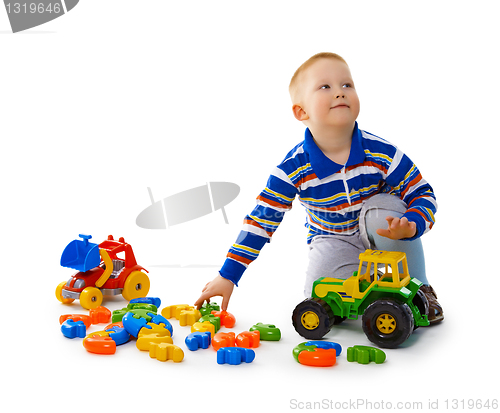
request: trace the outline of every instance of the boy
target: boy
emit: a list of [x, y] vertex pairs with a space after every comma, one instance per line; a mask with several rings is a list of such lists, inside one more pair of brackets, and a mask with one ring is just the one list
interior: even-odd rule
[[268, 242], [297, 196], [306, 209], [309, 247], [309, 264], [306, 275], [305, 296], [310, 297], [313, 282], [321, 277], [349, 278], [357, 268], [359, 253], [368, 248], [406, 252], [410, 274], [425, 283], [423, 290], [429, 301], [429, 320], [433, 323], [443, 320], [443, 311], [432, 288], [427, 281], [420, 236], [432, 228], [437, 205], [431, 186], [423, 179], [415, 165], [396, 147], [383, 139], [359, 129], [356, 120], [361, 108], [348, 65], [341, 56], [331, 53], [318, 53], [302, 64], [291, 79], [289, 90], [293, 104], [292, 108], [295, 118], [307, 126], [304, 141], [293, 148], [269, 178], [267, 186], [257, 199], [257, 205], [245, 220], [243, 229], [230, 250], [218, 276], [206, 285], [195, 304], [199, 309], [204, 301], [214, 296], [223, 296], [222, 309], [226, 309], [234, 287], [247, 267], [258, 255], [263, 246]]

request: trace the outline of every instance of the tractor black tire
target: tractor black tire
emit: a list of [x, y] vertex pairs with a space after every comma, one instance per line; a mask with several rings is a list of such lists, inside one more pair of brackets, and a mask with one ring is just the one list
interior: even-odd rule
[[367, 307], [362, 318], [362, 327], [368, 339], [380, 347], [385, 348], [395, 348], [407, 340], [413, 331], [414, 327], [414, 319], [411, 310], [407, 304], [391, 299], [382, 299], [374, 302]]
[[335, 317], [331, 309], [325, 301], [317, 298], [308, 298], [297, 305], [292, 314], [292, 323], [296, 331], [303, 337], [312, 340], [319, 340], [329, 332], [335, 321]]

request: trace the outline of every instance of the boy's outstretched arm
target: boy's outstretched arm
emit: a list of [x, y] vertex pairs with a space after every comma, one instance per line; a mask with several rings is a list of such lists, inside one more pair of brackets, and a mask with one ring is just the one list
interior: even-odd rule
[[233, 282], [219, 275], [216, 277], [203, 288], [201, 295], [195, 303], [196, 308], [200, 309], [204, 302], [215, 296], [222, 296], [223, 299], [221, 307], [222, 310], [227, 310], [229, 300], [233, 291], [234, 286]]
[[417, 231], [415, 222], [408, 221], [407, 217], [397, 218], [389, 216], [386, 219], [388, 223], [388, 229], [377, 229], [377, 234], [394, 240], [397, 240], [414, 237]]

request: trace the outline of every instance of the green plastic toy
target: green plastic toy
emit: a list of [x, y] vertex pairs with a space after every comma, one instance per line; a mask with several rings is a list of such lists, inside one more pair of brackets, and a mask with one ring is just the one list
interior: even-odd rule
[[260, 335], [260, 340], [265, 341], [279, 341], [281, 338], [281, 332], [279, 328], [272, 324], [257, 323], [250, 328], [249, 331], [259, 331]]
[[216, 333], [220, 330], [221, 326], [221, 319], [212, 314], [208, 314], [206, 315], [201, 317], [198, 321], [198, 322], [202, 323], [205, 321], [209, 321], [213, 326], [214, 324], [215, 332]]
[[[157, 314], [157, 307], [151, 304], [137, 303], [133, 303], [124, 308], [117, 310], [112, 311], [112, 322], [114, 323], [122, 321], [123, 316], [128, 312], [131, 311], [135, 314], [137, 314], [140, 316], [144, 316], [147, 312]], [[142, 311], [135, 312], [139, 310]]]
[[215, 302], [205, 302], [199, 310], [202, 316], [209, 315], [210, 315], [212, 311], [220, 311], [220, 306]]
[[352, 362], [356, 361], [360, 364], [368, 364], [373, 361], [377, 364], [383, 363], [386, 359], [386, 354], [381, 350], [373, 347], [367, 346], [356, 345], [347, 349], [347, 361]]

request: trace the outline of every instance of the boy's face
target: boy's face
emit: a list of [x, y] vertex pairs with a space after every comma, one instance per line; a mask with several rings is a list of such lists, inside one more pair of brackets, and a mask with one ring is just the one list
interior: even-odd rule
[[293, 109], [295, 117], [304, 122], [309, 128], [344, 127], [353, 125], [359, 113], [360, 105], [349, 68], [345, 63], [339, 60], [325, 58], [317, 61], [303, 72], [300, 79], [298, 100]]

